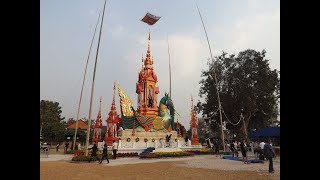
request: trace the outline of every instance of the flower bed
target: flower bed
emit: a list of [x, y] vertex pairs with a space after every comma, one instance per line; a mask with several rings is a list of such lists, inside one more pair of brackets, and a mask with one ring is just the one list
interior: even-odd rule
[[79, 150], [69, 150], [64, 153], [68, 154], [73, 154]]
[[193, 150], [195, 151], [190, 150], [184, 151], [190, 153], [191, 153], [195, 155], [208, 155], [212, 154], [210, 155], [214, 154], [214, 150], [212, 149], [205, 148], [198, 150]]
[[[78, 156], [74, 156], [72, 159], [72, 161], [89, 161], [89, 157], [91, 156], [91, 152], [90, 155], [88, 152], [88, 156], [86, 156], [83, 154], [82, 154]], [[112, 153], [110, 152], [108, 152], [108, 158], [111, 159], [112, 157]], [[99, 155], [97, 151], [97, 156], [100, 160], [102, 156], [100, 152]], [[97, 161], [97, 158], [96, 157], [92, 157], [92, 160], [90, 161]]]
[[174, 152], [155, 152], [144, 155], [141, 155], [140, 158], [157, 158], [172, 157], [177, 157], [192, 156], [193, 154], [188, 152], [182, 151], [178, 151]]
[[134, 152], [129, 152], [131, 153], [117, 153], [117, 157], [137, 157], [138, 155], [138, 153], [136, 152], [132, 153]]

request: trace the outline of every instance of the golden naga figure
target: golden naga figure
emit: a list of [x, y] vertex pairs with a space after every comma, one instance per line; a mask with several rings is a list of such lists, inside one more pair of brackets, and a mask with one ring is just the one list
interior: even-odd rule
[[133, 107], [133, 103], [130, 97], [126, 95], [124, 91], [120, 86], [119, 84], [118, 86], [118, 91], [120, 99], [121, 113], [124, 116], [134, 116], [134, 112], [132, 111], [131, 107]]

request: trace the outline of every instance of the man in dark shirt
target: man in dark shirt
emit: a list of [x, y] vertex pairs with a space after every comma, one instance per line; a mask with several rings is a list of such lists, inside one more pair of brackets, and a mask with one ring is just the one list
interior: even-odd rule
[[106, 143], [104, 145], [102, 156], [99, 164], [101, 164], [105, 157], [109, 165], [108, 152], [107, 154], [108, 148], [108, 147]]
[[234, 157], [236, 153], [236, 149], [235, 148], [234, 143], [233, 141], [230, 145], [230, 148], [232, 152], [232, 157]]
[[68, 149], [69, 143], [67, 142], [66, 141], [64, 149], [64, 153], [66, 153]]
[[187, 135], [185, 137], [185, 145], [188, 146], [188, 143], [189, 139]]
[[88, 149], [88, 150], [92, 149], [91, 156], [89, 158], [89, 162], [88, 160], [89, 164], [94, 156], [95, 157], [99, 160], [98, 156], [97, 158], [97, 153], [98, 149], [96, 144], [94, 144], [93, 147], [89, 148]]
[[247, 147], [244, 140], [242, 140], [242, 142], [240, 144], [240, 150], [242, 154], [243, 160], [245, 164], [247, 163], [248, 165], [247, 152]]
[[273, 148], [271, 145], [272, 142], [270, 138], [268, 141], [268, 143], [265, 143], [264, 147], [263, 151], [264, 149], [264, 153], [266, 157], [269, 161], [269, 173], [273, 173], [274, 172], [273, 165], [273, 158], [275, 155]]

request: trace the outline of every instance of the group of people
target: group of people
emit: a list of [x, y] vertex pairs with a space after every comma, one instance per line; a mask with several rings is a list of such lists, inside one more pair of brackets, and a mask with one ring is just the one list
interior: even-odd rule
[[[99, 150], [95, 142], [92, 147], [87, 149], [90, 150], [90, 149], [92, 150], [91, 155], [89, 158], [88, 162], [90, 163], [94, 157], [98, 159], [100, 164], [102, 163], [104, 159], [106, 159], [109, 165], [108, 152], [108, 148], [107, 143], [105, 143], [103, 149], [101, 159], [99, 159], [99, 157], [97, 155], [98, 150]], [[113, 141], [112, 147], [113, 155], [113, 159], [116, 159], [117, 152], [118, 148], [118, 143], [115, 141]], [[64, 145], [64, 152], [66, 153], [69, 147], [69, 142], [66, 142]], [[56, 148], [57, 153], [59, 151], [60, 143], [57, 143]], [[81, 143], [78, 143], [78, 150], [82, 149], [81, 148]]]
[[[92, 150], [91, 155], [89, 158], [88, 162], [90, 163], [93, 157], [97, 158], [99, 160], [99, 164], [101, 164], [102, 163], [104, 159], [106, 159], [109, 165], [108, 152], [108, 147], [106, 142], [104, 145], [102, 155], [100, 160], [99, 157], [97, 155], [98, 148], [96, 144], [94, 143], [92, 147], [87, 149], [90, 150], [90, 149]], [[116, 156], [118, 148], [118, 143], [115, 141], [113, 141], [112, 147], [113, 155], [113, 159], [116, 159]]]
[[[66, 153], [69, 149], [69, 142], [68, 141], [64, 143], [64, 153]], [[60, 143], [57, 143], [56, 146], [56, 152], [58, 152], [60, 147]], [[81, 143], [80, 141], [77, 145], [77, 149], [80, 150], [81, 150], [82, 146], [81, 147]]]
[[[269, 173], [273, 173], [274, 172], [273, 163], [273, 158], [275, 157], [275, 153], [272, 146], [272, 142], [270, 138], [267, 143], [264, 143], [264, 141], [261, 141], [259, 145], [256, 141], [253, 145], [249, 146], [252, 148], [253, 148], [255, 156], [257, 159], [259, 155], [259, 159], [261, 160], [265, 160], [266, 158], [269, 162]], [[240, 146], [240, 150], [242, 154], [243, 160], [245, 164], [248, 164], [247, 151], [248, 153], [248, 147], [244, 140], [242, 141], [241, 141], [240, 145], [235, 141], [233, 141], [230, 145], [230, 149], [232, 152], [232, 156], [235, 157], [235, 156], [238, 157], [238, 145]]]

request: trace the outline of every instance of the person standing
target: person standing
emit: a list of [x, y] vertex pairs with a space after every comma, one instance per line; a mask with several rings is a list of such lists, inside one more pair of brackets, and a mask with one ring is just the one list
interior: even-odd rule
[[58, 152], [60, 144], [58, 143], [57, 142], [56, 148], [56, 152]]
[[69, 144], [68, 141], [65, 143], [64, 152], [65, 153], [66, 153], [68, 149]]
[[108, 163], [106, 164], [109, 164], [108, 154], [107, 151], [108, 153], [108, 148], [107, 144], [104, 144], [104, 146], [102, 156], [99, 164], [101, 164], [105, 157]]
[[116, 156], [118, 148], [118, 143], [115, 141], [113, 141], [112, 149], [113, 151], [113, 159], [116, 159]]
[[[216, 158], [218, 156], [220, 148], [220, 144], [218, 140], [217, 140], [214, 145], [215, 146], [215, 150]], [[221, 156], [221, 155], [220, 154], [220, 156]]]
[[186, 134], [185, 139], [185, 145], [188, 146], [188, 136]]
[[234, 143], [235, 153], [236, 157], [238, 158], [238, 145], [237, 141], [234, 141], [233, 145]]
[[78, 150], [81, 150], [81, 142], [79, 142], [78, 145]]
[[273, 162], [273, 157], [275, 157], [275, 153], [272, 146], [271, 145], [272, 141], [271, 143], [271, 139], [269, 139], [267, 144], [266, 142], [264, 145], [264, 153], [266, 157], [269, 161], [269, 173], [274, 173]]
[[234, 157], [236, 152], [235, 146], [233, 141], [230, 145], [230, 148], [232, 152], [232, 157]]
[[98, 149], [96, 144], [94, 143], [93, 147], [89, 148], [88, 149], [88, 150], [92, 149], [91, 156], [89, 158], [89, 162], [88, 160], [89, 164], [94, 156], [95, 157], [99, 160], [98, 156], [97, 158], [97, 153]]
[[240, 151], [241, 151], [244, 163], [244, 164], [248, 164], [247, 153], [247, 147], [243, 139], [242, 142], [240, 144]]
[[265, 144], [264, 140], [262, 140], [259, 145], [259, 150], [260, 148], [259, 153], [259, 159], [261, 160], [265, 160], [264, 153], [264, 146]]
[[254, 154], [256, 159], [260, 158], [258, 156], [259, 149], [259, 145], [257, 141], [255, 141], [254, 144]]

